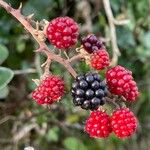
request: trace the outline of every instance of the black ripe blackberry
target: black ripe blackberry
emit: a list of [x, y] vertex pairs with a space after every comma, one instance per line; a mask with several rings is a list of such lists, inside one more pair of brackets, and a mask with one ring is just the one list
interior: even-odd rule
[[82, 75], [78, 75], [72, 85], [71, 94], [73, 98], [73, 103], [77, 106], [81, 106], [81, 108], [86, 109], [88, 109], [93, 110], [98, 108], [100, 106], [98, 105], [103, 105], [105, 101], [104, 98], [106, 95], [106, 87], [105, 83], [101, 80], [98, 74], [99, 73], [94, 73], [90, 72]]
[[93, 34], [91, 34], [87, 36], [82, 38], [81, 40], [81, 44], [82, 44], [84, 49], [89, 53], [92, 53], [96, 50], [98, 50], [102, 48], [103, 47], [105, 46], [103, 45], [102, 41], [98, 40], [96, 36]]

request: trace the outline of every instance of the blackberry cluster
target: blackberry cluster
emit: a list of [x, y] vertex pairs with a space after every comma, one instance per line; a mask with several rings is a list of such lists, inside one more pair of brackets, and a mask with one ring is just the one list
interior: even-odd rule
[[91, 34], [87, 36], [82, 38], [81, 40], [81, 44], [82, 44], [84, 49], [89, 53], [92, 53], [96, 50], [98, 50], [102, 48], [103, 47], [105, 46], [103, 45], [102, 41], [98, 40], [96, 36], [93, 34]]
[[100, 78], [98, 74], [99, 73], [94, 73], [90, 72], [82, 75], [78, 75], [72, 85], [71, 93], [73, 97], [73, 103], [77, 106], [81, 106], [82, 109], [88, 109], [92, 110], [97, 109], [99, 105], [103, 105], [105, 103], [105, 99], [104, 98], [106, 95], [106, 85]]

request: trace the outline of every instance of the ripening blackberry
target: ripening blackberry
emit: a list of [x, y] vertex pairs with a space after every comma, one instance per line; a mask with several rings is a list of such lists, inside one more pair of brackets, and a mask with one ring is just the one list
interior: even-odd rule
[[78, 31], [78, 27], [77, 23], [71, 18], [66, 16], [64, 17], [59, 17], [55, 18], [49, 22], [46, 33], [47, 37], [50, 42], [51, 43], [56, 47], [62, 49], [62, 48], [67, 49], [72, 46], [76, 44], [78, 35], [79, 34]]
[[98, 74], [99, 73], [94, 73], [90, 72], [82, 75], [78, 75], [72, 85], [71, 93], [73, 98], [73, 103], [77, 106], [81, 106], [82, 109], [88, 109], [92, 110], [97, 109], [99, 105], [103, 105], [105, 103], [105, 99], [104, 98], [106, 95], [106, 85], [101, 79]]
[[100, 50], [95, 51], [91, 54], [90, 59], [90, 61], [91, 67], [97, 70], [101, 70], [109, 66], [110, 63], [109, 56], [108, 52], [104, 49], [100, 49]]
[[94, 110], [96, 111], [92, 111], [87, 119], [85, 123], [85, 127], [84, 128], [85, 132], [86, 132], [91, 136], [89, 137], [103, 138], [108, 137], [111, 132], [112, 132], [110, 119], [109, 115], [105, 112], [98, 110]]
[[59, 76], [53, 75], [48, 75], [44, 77], [41, 81], [40, 85], [36, 87], [36, 89], [32, 92], [32, 96], [35, 101], [39, 104], [51, 104], [59, 99], [64, 93], [64, 82]]
[[108, 88], [109, 91], [114, 94], [119, 95], [123, 95], [126, 100], [127, 101], [131, 101], [129, 102], [135, 101], [137, 96], [139, 95], [138, 88], [135, 81], [134, 80], [132, 76], [132, 72], [119, 65], [113, 67], [108, 70], [107, 69], [106, 76], [106, 80]]
[[132, 111], [129, 110], [129, 108], [119, 108], [115, 110], [114, 111], [111, 116], [111, 125], [112, 129], [117, 137], [123, 138], [126, 137], [130, 136], [136, 131], [137, 127], [137, 120], [135, 116]]
[[95, 51], [100, 49], [104, 47], [103, 43], [101, 43], [103, 42], [99, 40], [94, 34], [91, 34], [87, 36], [82, 38], [81, 40], [81, 44], [82, 44], [84, 49], [89, 53], [93, 53]]

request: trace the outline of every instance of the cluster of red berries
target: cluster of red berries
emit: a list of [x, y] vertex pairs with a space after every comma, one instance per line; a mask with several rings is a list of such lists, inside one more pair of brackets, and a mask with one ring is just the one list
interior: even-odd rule
[[[131, 71], [128, 70], [121, 66], [118, 65], [106, 70], [105, 78], [106, 79], [102, 80], [98, 73], [90, 72], [83, 74], [78, 75], [72, 85], [71, 90], [71, 94], [73, 98], [73, 103], [77, 106], [81, 106], [81, 109], [92, 110], [90, 115], [85, 124], [85, 131], [92, 137], [107, 137], [113, 131], [118, 138], [126, 137], [131, 135], [135, 132], [137, 125], [137, 120], [133, 113], [127, 108], [123, 107], [118, 108], [109, 116], [105, 111], [99, 110], [99, 106], [103, 105], [107, 102], [107, 98], [109, 91], [112, 95], [114, 94], [123, 97], [125, 100], [130, 102], [135, 100], [138, 95], [138, 89], [136, 83], [133, 78]], [[52, 44], [57, 48], [63, 49], [67, 49], [76, 44], [79, 31], [77, 23], [72, 19], [68, 17], [59, 17], [50, 21], [46, 29], [46, 35], [51, 44]], [[109, 67], [110, 62], [108, 53], [102, 41], [93, 34], [91, 34], [81, 39], [81, 45], [78, 52], [84, 57], [86, 61], [93, 69], [97, 70], [101, 70]], [[37, 87], [32, 93], [33, 99], [39, 104], [51, 104], [56, 101], [60, 99], [64, 92], [64, 81], [60, 77], [53, 75], [47, 75], [41, 79], [40, 83]]]
[[92, 111], [89, 117], [86, 121], [85, 126], [85, 131], [92, 137], [100, 137], [100, 138], [104, 137], [108, 137], [109, 135], [112, 131], [114, 132], [116, 136], [121, 138], [130, 136], [136, 131], [137, 125], [137, 120], [133, 113], [127, 108], [118, 108], [113, 112], [111, 116], [110, 116], [105, 112], [98, 110]]

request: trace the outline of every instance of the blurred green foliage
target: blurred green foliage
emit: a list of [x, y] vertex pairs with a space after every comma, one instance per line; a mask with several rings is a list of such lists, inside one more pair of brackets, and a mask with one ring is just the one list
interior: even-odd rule
[[[130, 20], [128, 24], [123, 26], [116, 26], [117, 36], [117, 41], [121, 52], [121, 56], [118, 63], [133, 71], [133, 75], [139, 87], [140, 95], [135, 104], [127, 104], [135, 113], [139, 120], [138, 130], [135, 135], [128, 139], [121, 140], [112, 135], [106, 139], [92, 139], [80, 129], [84, 122], [86, 117], [89, 113], [83, 110], [73, 107], [70, 95], [66, 94], [61, 101], [56, 103], [53, 107], [49, 109], [38, 105], [31, 101], [30, 94], [35, 86], [34, 82], [31, 80], [34, 78], [39, 78], [39, 73], [15, 75], [12, 81], [13, 74], [12, 70], [22, 70], [32, 68], [37, 68], [38, 64], [37, 62], [44, 62], [44, 56], [39, 56], [32, 51], [36, 49], [37, 45], [30, 36], [16, 20], [9, 15], [4, 9], [0, 8], [0, 65], [2, 65], [0, 68], [0, 114], [1, 118], [8, 116], [15, 116], [16, 120], [10, 118], [5, 122], [0, 124], [1, 128], [0, 133], [0, 149], [23, 149], [26, 145], [30, 145], [39, 150], [98, 150], [102, 149], [109, 150], [126, 150], [130, 149], [137, 150], [148, 150], [150, 145], [150, 133], [150, 118], [149, 120], [150, 110], [149, 106], [150, 104], [150, 45], [150, 4], [148, 0], [110, 0], [115, 18], [127, 18]], [[78, 4], [82, 1], [76, 0], [44, 0], [40, 1], [26, 0], [11, 1], [7, 0], [13, 7], [17, 8], [22, 1], [23, 5], [23, 14], [28, 15], [34, 13], [35, 20], [50, 19], [58, 16], [67, 15], [72, 17], [82, 26], [85, 22], [85, 20], [77, 10]], [[109, 28], [105, 12], [101, 0], [89, 0], [87, 2], [91, 9], [92, 29], [95, 34], [104, 37], [109, 37]], [[16, 144], [12, 144], [9, 140], [24, 126], [34, 122], [38, 125], [41, 131], [40, 133], [35, 130], [31, 130], [30, 133]], [[50, 70], [55, 74], [60, 74], [63, 76], [66, 83], [66, 93], [69, 92], [70, 86], [73, 79], [63, 67], [57, 63], [53, 63]], [[74, 65], [78, 73], [87, 71], [90, 69], [83, 61]], [[110, 54], [112, 53], [110, 41], [105, 44]], [[46, 126], [46, 132], [42, 133], [42, 129]], [[22, 117], [28, 119], [23, 119], [20, 123], [19, 121]], [[32, 114], [38, 114], [33, 117]], [[5, 85], [10, 82], [9, 86]]]

